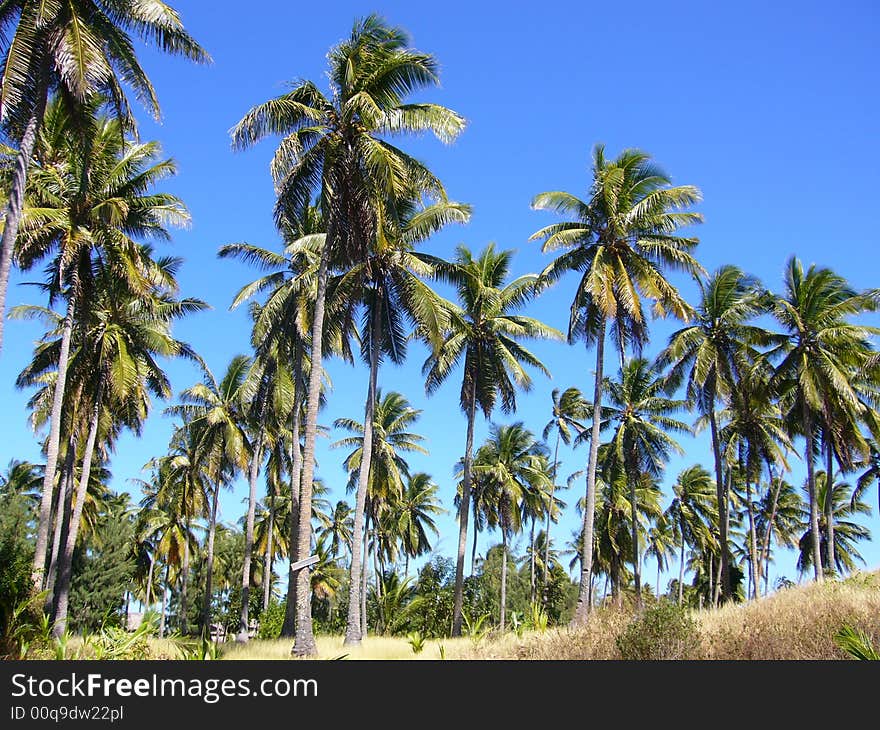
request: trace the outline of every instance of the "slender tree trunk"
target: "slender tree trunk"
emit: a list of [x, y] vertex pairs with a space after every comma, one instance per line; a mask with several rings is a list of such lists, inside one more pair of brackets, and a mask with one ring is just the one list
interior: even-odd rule
[[212, 609], [212, 587], [215, 536], [220, 486], [219, 480], [214, 486], [206, 549], [206, 578], [205, 593], [202, 611], [202, 630], [209, 639], [211, 635]]
[[551, 519], [554, 503], [555, 489], [558, 472], [558, 454], [560, 442], [560, 433], [557, 428], [557, 437], [554, 452], [553, 470], [551, 488], [545, 526], [544, 567], [544, 571], [542, 589], [542, 603], [546, 607], [548, 600], [548, 583], [550, 570], [549, 561]]
[[350, 569], [348, 611], [344, 645], [359, 645], [361, 640], [360, 602], [357, 589], [360, 584], [360, 571], [365, 568], [360, 561], [360, 546], [356, 543], [361, 538], [372, 457], [373, 439], [381, 331], [381, 311], [380, 292], [376, 291], [371, 321], [368, 392], [364, 410], [363, 439], [357, 487], [353, 531], [355, 543]]
[[185, 525], [186, 533], [184, 545], [184, 551], [181, 582], [180, 613], [180, 619], [179, 621], [181, 634], [185, 636], [189, 633], [188, 628], [188, 581], [190, 565], [190, 554], [189, 535], [190, 531], [188, 518]]
[[455, 578], [452, 632], [453, 637], [461, 636], [463, 601], [464, 562], [467, 542], [467, 525], [469, 514], [469, 509], [471, 486], [472, 455], [476, 412], [476, 385], [472, 385], [468, 407], [467, 420], [466, 448], [464, 458], [462, 493], [460, 501], [458, 518], [459, 526], [459, 536]]
[[272, 560], [273, 554], [274, 521], [275, 505], [274, 495], [270, 495], [269, 514], [269, 524], [266, 549], [264, 557], [263, 580], [263, 597], [262, 610], [264, 614], [267, 610], [269, 605], [271, 589], [271, 583], [273, 568]]
[[61, 556], [57, 585], [57, 596], [54, 627], [53, 632], [56, 637], [63, 635], [66, 629], [69, 595], [72, 573], [72, 562], [80, 525], [82, 513], [86, 498], [93, 457], [98, 433], [104, 386], [104, 375], [99, 375], [95, 398], [89, 426], [89, 430], [83, 456], [80, 479], [77, 490], [64, 551]]
[[729, 565], [728, 508], [727, 493], [723, 476], [722, 461], [717, 421], [715, 410], [715, 394], [711, 393], [709, 399], [709, 410], [708, 414], [710, 423], [713, 453], [715, 463], [716, 491], [719, 527], [720, 559], [719, 582], [724, 600], [728, 600], [732, 595]]
[[[298, 551], [299, 511], [302, 464], [302, 453], [299, 440], [300, 434], [302, 397], [301, 376], [301, 362], [302, 354], [297, 344], [294, 354], [294, 382], [295, 382], [292, 431], [293, 435], [290, 447], [291, 470], [290, 477], [290, 496], [291, 504], [288, 527], [289, 534], [288, 547], [291, 567], [299, 558]], [[284, 619], [281, 636], [286, 637], [294, 637], [296, 629], [296, 611], [297, 601], [296, 596], [297, 584], [295, 571], [289, 568], [288, 577], [288, 587]]]
[[680, 552], [679, 580], [678, 591], [678, 605], [681, 606], [683, 602], [683, 585], [685, 565], [685, 550], [686, 542], [684, 538], [684, 521], [682, 517], [681, 524], [681, 528], [682, 534]]
[[752, 584], [752, 596], [756, 601], [760, 596], [760, 590], [758, 570], [758, 553], [755, 519], [752, 498], [751, 479], [746, 475], [746, 487], [747, 505], [749, 525], [749, 537], [750, 569]]
[[826, 479], [825, 502], [824, 507], [826, 527], [826, 562], [828, 570], [832, 572], [836, 572], [835, 547], [834, 518], [834, 490], [833, 445], [829, 437], [826, 446]]
[[660, 595], [660, 591], [661, 569], [662, 570], [660, 557], [658, 555], [657, 560], [657, 574], [656, 591], [656, 595], [659, 600]]
[[245, 540], [242, 575], [241, 605], [238, 632], [235, 640], [240, 643], [246, 643], [249, 639], [249, 599], [251, 578], [250, 574], [253, 550], [257, 484], [262, 456], [262, 450], [264, 435], [262, 420], [265, 414], [265, 406], [261, 407], [259, 434], [252, 458], [249, 471], [249, 487], [248, 510], [246, 519]]
[[369, 534], [370, 512], [369, 497], [368, 495], [365, 511], [364, 536], [363, 540], [362, 563], [359, 594], [361, 621], [361, 632], [362, 638], [367, 636], [368, 631], [367, 612], [366, 604], [367, 602], [367, 584], [368, 572], [366, 567], [368, 563], [369, 551]]
[[609, 577], [611, 586], [611, 593], [612, 601], [618, 608], [622, 608], [622, 595], [620, 583], [621, 582], [620, 573], [620, 560], [616, 553], [611, 557], [610, 566], [610, 573]]
[[68, 442], [67, 450], [59, 484], [52, 547], [45, 589], [46, 593], [45, 607], [54, 613], [54, 595], [62, 542], [66, 537], [66, 533], [69, 528], [70, 507], [72, 499], [76, 445], [76, 439], [71, 437]]
[[711, 553], [709, 555], [708, 575], [709, 581], [709, 591], [708, 602], [710, 607], [714, 607], [716, 603], [716, 596], [717, 594], [715, 577], [714, 572], [714, 559]]
[[507, 575], [507, 520], [502, 520], [502, 556], [501, 579], [500, 608], [500, 632], [504, 634], [506, 625]]
[[593, 529], [596, 498], [596, 476], [600, 430], [602, 414], [603, 380], [603, 371], [606, 321], [603, 315], [597, 338], [597, 347], [591, 435], [587, 469], [583, 539], [581, 550], [581, 573], [577, 603], [571, 623], [575, 625], [584, 624], [591, 609], [589, 597], [589, 581], [592, 570], [593, 554]]
[[530, 604], [535, 603], [535, 591], [536, 587], [535, 572], [535, 526], [536, 520], [534, 514], [531, 521], [530, 538]]
[[159, 630], [159, 637], [163, 638], [165, 634], [167, 605], [167, 589], [169, 578], [169, 573], [170, 565], [166, 562], [164, 580], [162, 586], [162, 591], [161, 614]]
[[639, 529], [637, 506], [637, 477], [630, 469], [629, 482], [630, 486], [631, 538], [632, 538], [634, 586], [636, 599], [635, 604], [637, 611], [641, 611], [643, 604], [641, 590], [641, 565], [639, 545]]
[[[770, 514], [764, 534], [759, 559], [759, 577], [769, 574], [770, 538], [778, 507], [778, 500], [782, 483], [781, 476], [777, 481], [774, 489], [774, 478], [772, 464], [768, 461], [767, 465], [770, 482], [769, 488], [773, 491]], [[767, 582], [765, 579], [765, 596], [767, 593]]]
[[471, 555], [471, 568], [470, 572], [471, 578], [475, 573], [475, 563], [477, 552], [479, 530], [478, 513], [478, 508], [476, 500], [473, 503], [473, 535]]
[[[16, 238], [20, 224], [29, 169], [39, 130], [43, 120], [48, 90], [47, 80], [44, 74], [38, 72], [35, 104], [26, 123], [19, 147], [12, 175], [10, 193], [4, 216], [5, 225], [0, 243], [0, 351], [2, 351], [6, 305], [6, 301]], [[50, 479], [54, 479], [54, 464], [52, 464], [52, 472]], [[45, 541], [42, 547], [44, 559], [46, 547]], [[39, 589], [39, 584], [35, 580], [35, 584]], [[65, 390], [62, 383], [61, 391]]]
[[[75, 311], [75, 297], [71, 292], [63, 325], [56, 380], [54, 388], [47, 448], [46, 461], [39, 514], [38, 518], [32, 579], [36, 590], [40, 590], [44, 584], [43, 575], [45, 565], [51, 514], [51, 505], [53, 496], [62, 421], [62, 415]], [[10, 229], [8, 223], [4, 233]]]
[[[303, 557], [310, 554], [312, 533], [311, 519], [315, 457], [315, 444], [321, 391], [323, 332], [326, 293], [331, 245], [328, 239], [322, 250], [317, 282], [317, 290], [313, 317], [311, 365], [306, 407], [305, 439], [303, 453], [303, 467], [300, 488], [300, 499], [298, 541], [298, 554]], [[307, 569], [296, 571], [296, 633], [292, 653], [298, 656], [310, 656], [318, 654], [312, 627], [310, 574]]]
[[803, 411], [805, 442], [805, 458], [807, 469], [807, 480], [810, 517], [810, 527], [812, 543], [812, 553], [814, 568], [814, 580], [821, 583], [824, 577], [821, 554], [821, 541], [816, 493], [815, 475], [812, 444], [813, 440], [813, 422], [808, 406], [804, 402]]

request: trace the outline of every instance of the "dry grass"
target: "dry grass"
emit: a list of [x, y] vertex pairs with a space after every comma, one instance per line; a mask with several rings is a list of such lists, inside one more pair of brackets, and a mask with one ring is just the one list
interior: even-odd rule
[[[845, 623], [864, 631], [876, 645], [880, 642], [880, 572], [858, 574], [846, 580], [788, 588], [760, 601], [693, 613], [699, 626], [700, 646], [698, 657], [702, 659], [739, 660], [779, 659], [786, 660], [840, 659], [847, 657], [835, 644], [833, 636]], [[469, 638], [427, 640], [420, 654], [415, 654], [406, 638], [368, 636], [360, 647], [344, 647], [342, 636], [317, 636], [319, 659], [379, 660], [438, 660], [442, 645], [446, 659], [600, 660], [621, 659], [616, 640], [632, 619], [631, 613], [605, 608], [593, 613], [584, 627], [551, 629], [544, 633], [527, 632], [520, 639], [511, 633], [474, 644]], [[245, 645], [230, 643], [223, 646], [223, 658], [247, 660], [290, 659], [291, 639], [253, 640]], [[150, 639], [151, 655], [156, 658], [177, 658], [180, 654], [170, 640]]]

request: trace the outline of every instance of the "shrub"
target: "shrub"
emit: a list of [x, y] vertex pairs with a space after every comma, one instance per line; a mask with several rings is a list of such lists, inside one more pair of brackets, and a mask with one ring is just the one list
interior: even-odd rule
[[687, 611], [669, 602], [664, 602], [646, 610], [640, 615], [635, 617], [616, 639], [616, 644], [622, 658], [626, 660], [675, 660], [695, 658], [700, 648], [700, 637], [697, 624]]
[[266, 609], [260, 617], [259, 626], [257, 637], [261, 639], [277, 639], [280, 637], [285, 615], [285, 605], [279, 602], [271, 601]]

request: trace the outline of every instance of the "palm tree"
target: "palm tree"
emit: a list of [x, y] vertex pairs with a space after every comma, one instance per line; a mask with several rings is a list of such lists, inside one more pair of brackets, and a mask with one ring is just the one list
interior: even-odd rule
[[717, 496], [711, 476], [702, 466], [694, 465], [680, 472], [673, 486], [673, 499], [665, 513], [666, 520], [673, 526], [675, 539], [680, 541], [680, 556], [677, 604], [682, 605], [685, 562], [685, 551], [687, 546], [697, 549], [704, 544], [713, 541], [711, 526], [717, 522]]
[[433, 517], [445, 513], [437, 497], [438, 488], [429, 474], [419, 472], [408, 477], [407, 483], [399, 499], [391, 508], [393, 518], [396, 523], [395, 531], [400, 537], [405, 557], [404, 576], [408, 576], [409, 560], [430, 552], [431, 548], [429, 533], [437, 537], [439, 533]]
[[700, 190], [692, 186], [672, 186], [670, 178], [651, 161], [650, 156], [640, 150], [626, 149], [614, 160], [606, 160], [604, 145], [596, 145], [593, 155], [593, 179], [588, 203], [566, 192], [544, 192], [535, 197], [531, 206], [572, 216], [575, 220], [553, 224], [536, 232], [529, 240], [544, 240], [543, 252], [565, 249], [542, 273], [542, 282], [554, 282], [570, 270], [582, 273], [572, 304], [568, 332], [570, 344], [579, 339], [597, 344], [592, 426], [586, 480], [585, 526], [578, 603], [572, 622], [581, 624], [589, 612], [599, 432], [602, 421], [604, 348], [608, 321], [613, 322], [622, 368], [626, 343], [631, 342], [638, 348], [648, 337], [642, 298], [652, 299], [654, 316], [672, 315], [686, 321], [694, 312], [664, 275], [663, 269], [683, 270], [695, 276], [703, 270], [691, 254], [699, 239], [677, 235], [678, 228], [703, 221], [700, 214], [682, 210], [701, 200]]
[[666, 432], [691, 433], [689, 425], [670, 417], [687, 406], [686, 401], [672, 399], [667, 396], [671, 386], [666, 378], [653, 372], [646, 359], [636, 358], [626, 363], [620, 374], [619, 380], [606, 382], [609, 404], [604, 410], [610, 424], [616, 423], [611, 442], [614, 458], [619, 461], [630, 490], [629, 499], [631, 511], [634, 583], [637, 607], [641, 607], [641, 579], [639, 547], [636, 531], [638, 527], [637, 512], [637, 489], [643, 474], [657, 479], [662, 473], [671, 452], [684, 453], [679, 444]]
[[[816, 497], [819, 503], [825, 504], [827, 484], [832, 483], [832, 493], [830, 499], [835, 526], [834, 531], [837, 537], [832, 562], [823, 563], [823, 574], [844, 574], [855, 570], [857, 562], [865, 563], [856, 546], [857, 542], [870, 539], [870, 532], [866, 527], [852, 520], [855, 516], [870, 514], [871, 509], [865, 502], [857, 498], [853, 499], [853, 487], [850, 483], [827, 479], [824, 471], [819, 471], [815, 474], [816, 484]], [[797, 569], [803, 574], [812, 568], [812, 561], [818, 556], [823, 560], [827, 560], [828, 553], [822, 544], [818, 552], [812, 544], [816, 533], [809, 526], [801, 535], [797, 545], [798, 551]], [[826, 518], [824, 512], [820, 517], [820, 538], [824, 542], [829, 532], [821, 529], [826, 526], [821, 524]], [[812, 519], [807, 510], [803, 510], [801, 516], [802, 525]]]
[[814, 462], [814, 442], [824, 413], [844, 414], [847, 421], [856, 422], [865, 409], [856, 382], [856, 374], [867, 362], [871, 354], [870, 337], [880, 332], [877, 328], [852, 324], [848, 318], [878, 309], [877, 292], [856, 292], [844, 280], [829, 269], [812, 266], [805, 272], [801, 262], [793, 256], [785, 269], [785, 293], [774, 301], [773, 314], [785, 330], [786, 340], [775, 352], [783, 357], [772, 378], [771, 385], [784, 396], [784, 409], [805, 440], [804, 457], [807, 468], [807, 480], [812, 538], [809, 543], [815, 553], [807, 564], [812, 565], [816, 582], [823, 580], [823, 561], [820, 556], [819, 511]]
[[[4, 312], [13, 252], [21, 220], [28, 174], [50, 93], [55, 90], [69, 107], [89, 104], [94, 95], [104, 95], [109, 99], [118, 123], [131, 130], [135, 125], [122, 84], [129, 86], [158, 120], [159, 106], [152, 84], [138, 62], [131, 36], [136, 35], [164, 52], [184, 56], [196, 62], [208, 62], [211, 58], [186, 31], [176, 11], [159, 0], [144, 2], [108, 0], [12, 0], [0, 6], [0, 28], [15, 25], [14, 34], [3, 42], [3, 68], [0, 80], [0, 121], [9, 129], [18, 149], [5, 215], [5, 225], [0, 246], [0, 346], [2, 350]], [[54, 479], [53, 463], [50, 470]]]
[[801, 517], [804, 512], [803, 501], [798, 490], [781, 476], [773, 475], [770, 482], [759, 500], [756, 518], [757, 529], [762, 536], [760, 559], [765, 583], [765, 595], [769, 589], [769, 567], [771, 559], [771, 539], [775, 540], [777, 545], [792, 548], [796, 548], [804, 526]]
[[857, 468], [863, 470], [857, 480], [853, 495], [853, 499], [860, 499], [865, 491], [868, 490], [873, 483], [877, 483], [878, 493], [878, 511], [880, 511], [880, 446], [876, 439], [868, 439], [869, 452], [867, 458], [865, 458], [858, 464]]
[[202, 614], [202, 631], [210, 631], [215, 532], [220, 488], [229, 481], [236, 470], [244, 471], [248, 468], [251, 446], [247, 436], [241, 411], [242, 391], [251, 362], [248, 356], [236, 355], [230, 362], [219, 383], [206, 365], [202, 364], [203, 380], [182, 392], [179, 397], [182, 403], [166, 409], [166, 413], [183, 417], [186, 428], [192, 430], [197, 462], [212, 482], [210, 510], [205, 559], [205, 590]]
[[513, 251], [496, 252], [494, 244], [489, 244], [476, 259], [464, 245], [457, 248], [455, 262], [449, 266], [438, 269], [438, 273], [456, 288], [460, 305], [449, 313], [449, 330], [439, 350], [429, 356], [423, 367], [428, 395], [435, 392], [463, 360], [463, 374], [459, 404], [468, 421], [463, 468], [463, 481], [458, 513], [459, 533], [455, 583], [452, 632], [455, 637], [461, 635], [464, 562], [467, 543], [467, 524], [470, 511], [473, 440], [477, 406], [488, 420], [499, 400], [502, 411], [508, 414], [516, 409], [516, 389], [530, 390], [532, 383], [524, 364], [550, 374], [538, 358], [518, 342], [523, 338], [560, 339], [562, 334], [534, 318], [515, 314], [535, 293], [536, 275], [528, 274], [506, 283]]
[[75, 320], [85, 321], [85, 309], [98, 294], [89, 291], [95, 280], [93, 253], [98, 252], [108, 278], [117, 277], [128, 284], [130, 291], [148, 296], [161, 275], [150, 258], [150, 251], [137, 241], [169, 239], [168, 226], [185, 225], [190, 218], [182, 202], [173, 195], [152, 191], [155, 184], [176, 172], [173, 160], [159, 160], [160, 148], [156, 142], [136, 143], [126, 140], [120, 123], [99, 115], [87, 127], [86, 137], [69, 135], [71, 121], [60, 102], [53, 102], [46, 117], [46, 128], [41, 136], [39, 153], [46, 162], [35, 169], [29, 186], [31, 201], [23, 216], [17, 242], [17, 257], [22, 269], [27, 270], [54, 253], [49, 290], [53, 297], [62, 292], [68, 302], [54, 363], [56, 372], [52, 394], [43, 489], [38, 520], [33, 572], [35, 588], [41, 589], [47, 547], [65, 398], [71, 398], [66, 385]]
[[[554, 388], [551, 395], [553, 405], [552, 418], [544, 427], [542, 437], [545, 443], [554, 431], [556, 435], [552, 471], [552, 478], [549, 502], [553, 502], [557, 479], [559, 463], [558, 456], [560, 441], [569, 447], [573, 437], [579, 437], [587, 431], [584, 421], [589, 416], [589, 407], [580, 390], [575, 387], [570, 387], [563, 391]], [[551, 543], [550, 530], [552, 509], [548, 509], [546, 515], [545, 536], [545, 547], [548, 551]], [[546, 602], [547, 579], [549, 572], [545, 570], [543, 586], [544, 602]], [[543, 556], [544, 566], [549, 565], [549, 553]]]
[[[327, 242], [322, 251], [317, 278], [317, 287], [312, 328], [312, 343], [322, 343], [327, 282], [331, 260], [348, 264], [359, 263], [375, 240], [377, 228], [377, 202], [409, 196], [415, 189], [446, 199], [441, 183], [420, 163], [381, 137], [430, 130], [441, 142], [453, 139], [464, 128], [464, 118], [444, 107], [431, 103], [404, 104], [406, 94], [439, 83], [435, 58], [408, 48], [409, 38], [403, 30], [390, 27], [373, 14], [355, 24], [350, 37], [333, 48], [328, 55], [331, 95], [326, 97], [312, 81], [301, 81], [284, 95], [253, 108], [232, 131], [233, 145], [242, 149], [269, 135], [284, 135], [272, 162], [272, 172], [280, 192], [275, 215], [295, 215], [306, 208], [318, 188], [321, 208], [327, 220]], [[311, 535], [309, 520], [321, 373], [321, 353], [316, 350], [313, 355], [307, 398], [298, 549], [301, 554], [309, 550]], [[297, 577], [297, 634], [293, 651], [300, 656], [316, 654], [310, 614], [308, 575], [302, 570]]]
[[506, 598], [508, 538], [521, 529], [522, 517], [521, 503], [529, 492], [549, 490], [550, 482], [546, 458], [546, 447], [535, 439], [532, 433], [525, 428], [521, 421], [508, 426], [493, 425], [488, 439], [478, 450], [474, 459], [473, 469], [475, 478], [485, 481], [491, 504], [502, 534], [502, 558], [500, 612], [500, 630], [504, 632], [506, 617]]
[[718, 507], [716, 533], [720, 548], [722, 597], [726, 600], [731, 596], [729, 576], [728, 497], [725, 486], [717, 410], [718, 403], [728, 401], [740, 376], [759, 357], [755, 346], [768, 344], [773, 340], [766, 330], [749, 322], [769, 309], [769, 298], [756, 279], [747, 275], [735, 266], [725, 265], [716, 270], [707, 281], [699, 280], [700, 296], [695, 322], [671, 334], [667, 346], [657, 359], [657, 367], [662, 371], [669, 367], [669, 378], [676, 383], [686, 380], [686, 396], [699, 410], [710, 426], [715, 470], [716, 503]]
[[353, 525], [352, 510], [349, 504], [343, 500], [339, 500], [333, 509], [331, 522], [324, 532], [328, 535], [330, 554], [336, 559], [347, 552], [351, 555], [352, 547], [352, 531]]

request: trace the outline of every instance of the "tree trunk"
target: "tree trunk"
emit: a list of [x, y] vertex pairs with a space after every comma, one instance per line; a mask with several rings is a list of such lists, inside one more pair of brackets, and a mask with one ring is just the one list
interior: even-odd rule
[[475, 563], [477, 552], [479, 528], [478, 515], [478, 506], [476, 500], [473, 503], [473, 535], [471, 555], [471, 568], [470, 572], [471, 578], [475, 573]]
[[758, 556], [757, 541], [754, 511], [752, 501], [751, 481], [748, 475], [746, 477], [746, 487], [747, 505], [749, 525], [749, 538], [750, 568], [752, 584], [752, 596], [756, 601], [760, 596], [760, 590], [758, 570]]
[[459, 524], [459, 535], [455, 578], [452, 632], [453, 637], [461, 636], [463, 601], [464, 562], [467, 542], [467, 527], [471, 487], [472, 456], [476, 410], [476, 385], [472, 385], [468, 407], [467, 420], [466, 448], [464, 458], [462, 493], [459, 508], [458, 520]]
[[[761, 551], [759, 557], [759, 578], [763, 575], [769, 575], [769, 564], [770, 540], [773, 523], [775, 519], [782, 482], [781, 476], [777, 481], [775, 489], [773, 488], [774, 478], [772, 464], [768, 461], [767, 465], [770, 482], [770, 487], [773, 491], [770, 516], [763, 537]], [[765, 578], [765, 595], [767, 592], [767, 581]]]
[[535, 590], [536, 586], [535, 575], [535, 524], [536, 520], [534, 514], [531, 521], [530, 536], [530, 604], [535, 603]]
[[678, 597], [678, 605], [681, 606], [683, 602], [683, 585], [685, 565], [685, 546], [686, 544], [684, 536], [684, 521], [682, 517], [681, 524], [681, 537], [680, 560], [679, 574]]
[[363, 439], [357, 485], [355, 511], [352, 535], [354, 542], [350, 567], [348, 615], [344, 641], [344, 645], [359, 645], [361, 641], [361, 621], [359, 616], [361, 604], [358, 593], [360, 582], [360, 571], [366, 568], [360, 562], [360, 546], [356, 543], [361, 539], [372, 458], [373, 437], [379, 361], [379, 349], [381, 333], [381, 295], [377, 290], [371, 320], [368, 392], [364, 410]]
[[821, 554], [821, 539], [819, 526], [818, 507], [816, 496], [815, 476], [812, 445], [813, 439], [813, 422], [808, 406], [804, 402], [803, 409], [804, 429], [806, 446], [805, 447], [805, 458], [807, 469], [807, 480], [810, 517], [810, 527], [812, 543], [812, 553], [814, 568], [814, 580], [821, 583], [824, 577]]
[[152, 586], [155, 562], [155, 556], [150, 554], [150, 562], [148, 571], [146, 591], [146, 601], [145, 610], [149, 610], [152, 602]]
[[502, 557], [501, 580], [500, 605], [500, 632], [503, 634], [505, 630], [506, 620], [506, 600], [507, 570], [507, 521], [502, 519]]
[[709, 554], [708, 575], [708, 581], [709, 589], [708, 602], [710, 607], [714, 607], [716, 603], [716, 583], [714, 573], [714, 559], [712, 553]]
[[[303, 467], [300, 486], [299, 525], [297, 539], [299, 556], [304, 557], [310, 555], [312, 532], [311, 520], [315, 455], [315, 445], [321, 390], [323, 332], [325, 303], [331, 245], [328, 239], [322, 250], [317, 282], [317, 291], [313, 316], [311, 365], [306, 405], [305, 439], [303, 453]], [[291, 652], [298, 656], [310, 656], [318, 654], [313, 632], [310, 596], [311, 592], [309, 571], [304, 569], [296, 573], [296, 627], [294, 647]]]
[[159, 630], [159, 637], [163, 638], [165, 634], [166, 622], [167, 600], [167, 589], [169, 578], [169, 574], [170, 564], [166, 563], [164, 580], [162, 584], [162, 591], [161, 614]]
[[610, 573], [609, 577], [611, 586], [611, 593], [612, 601], [618, 608], [622, 608], [622, 596], [620, 582], [620, 561], [617, 554], [612, 554], [610, 564]]
[[630, 471], [629, 479], [630, 487], [630, 501], [631, 533], [633, 556], [633, 568], [635, 596], [636, 597], [635, 606], [637, 611], [641, 611], [643, 604], [641, 590], [641, 565], [639, 545], [639, 528], [637, 506], [637, 476]]
[[[291, 470], [290, 477], [290, 497], [291, 503], [288, 527], [289, 534], [288, 547], [291, 567], [299, 558], [298, 552], [299, 508], [302, 465], [302, 453], [299, 440], [300, 435], [302, 402], [301, 365], [302, 353], [297, 343], [294, 352], [294, 395], [292, 433], [292, 441], [290, 447]], [[296, 629], [296, 593], [297, 585], [295, 572], [289, 567], [288, 578], [288, 586], [284, 620], [281, 633], [282, 637], [294, 637]]]
[[362, 558], [362, 565], [359, 596], [361, 620], [361, 632], [362, 638], [367, 636], [368, 631], [367, 612], [367, 584], [368, 572], [366, 567], [368, 563], [369, 549], [369, 531], [370, 513], [369, 496], [367, 497], [368, 503], [365, 508], [365, 519]]
[[[2, 351], [7, 294], [15, 245], [22, 214], [29, 167], [41, 124], [43, 120], [47, 98], [48, 84], [44, 74], [39, 73], [37, 79], [36, 98], [19, 144], [12, 176], [10, 191], [4, 217], [5, 225], [0, 243], [0, 351]], [[42, 545], [42, 557], [45, 558], [46, 544]], [[50, 478], [54, 479], [54, 462]], [[61, 391], [65, 390], [62, 382]], [[39, 590], [39, 582], [35, 584]]]
[[207, 538], [206, 555], [206, 576], [205, 593], [202, 611], [202, 630], [204, 635], [210, 639], [211, 634], [212, 608], [212, 587], [215, 535], [220, 486], [219, 480], [215, 485], [212, 497], [212, 505]]
[[723, 476], [722, 462], [717, 421], [715, 410], [715, 395], [713, 391], [709, 399], [709, 419], [710, 423], [713, 453], [715, 463], [716, 493], [718, 511], [720, 560], [719, 581], [724, 601], [732, 597], [729, 566], [728, 508], [727, 499], [727, 493]]
[[252, 458], [249, 471], [249, 487], [248, 510], [246, 519], [245, 540], [242, 575], [241, 605], [238, 632], [235, 640], [240, 643], [246, 643], [249, 639], [249, 598], [251, 578], [250, 574], [254, 539], [254, 530], [257, 484], [262, 456], [262, 450], [264, 435], [262, 420], [265, 414], [265, 406], [261, 407], [259, 433]]
[[61, 546], [66, 537], [66, 533], [69, 528], [70, 507], [72, 499], [76, 445], [76, 439], [71, 437], [68, 442], [67, 451], [59, 482], [58, 496], [56, 509], [52, 548], [51, 553], [45, 589], [46, 595], [45, 607], [54, 613], [54, 597]]
[[86, 498], [93, 457], [98, 433], [104, 386], [104, 374], [99, 376], [82, 462], [81, 473], [69, 526], [65, 547], [61, 557], [57, 582], [57, 595], [54, 628], [53, 632], [56, 637], [63, 635], [66, 629], [69, 595], [72, 573], [72, 562], [80, 525], [82, 513]]
[[269, 524], [266, 549], [264, 557], [263, 578], [263, 597], [262, 610], [264, 614], [267, 610], [269, 605], [271, 589], [271, 582], [273, 570], [273, 548], [274, 526], [275, 500], [273, 495], [269, 495]]
[[187, 518], [185, 526], [186, 532], [185, 536], [183, 561], [181, 581], [180, 614], [180, 618], [179, 622], [181, 635], [188, 635], [188, 582], [190, 563], [190, 553], [189, 536], [190, 532], [189, 521]]
[[826, 479], [825, 502], [824, 507], [826, 527], [826, 562], [828, 570], [836, 573], [834, 521], [834, 492], [833, 445], [829, 437], [826, 446]]
[[581, 550], [581, 573], [577, 603], [571, 623], [575, 625], [584, 624], [591, 609], [589, 598], [589, 583], [593, 558], [593, 528], [596, 497], [596, 473], [602, 411], [604, 350], [606, 323], [603, 315], [597, 338], [597, 345], [592, 427], [587, 469], [583, 539]]
[[39, 515], [38, 517], [32, 580], [37, 591], [41, 590], [44, 584], [43, 573], [45, 565], [51, 514], [51, 508], [60, 439], [62, 415], [75, 311], [75, 297], [71, 292], [63, 325], [56, 380], [53, 392], [53, 399], [50, 417], [50, 427], [47, 444], [47, 451]]
[[557, 436], [554, 453], [553, 470], [550, 495], [545, 527], [544, 571], [542, 589], [542, 603], [546, 609], [548, 598], [548, 585], [550, 570], [549, 561], [551, 518], [554, 505], [555, 488], [558, 472], [558, 454], [560, 442], [560, 433], [557, 428]]

